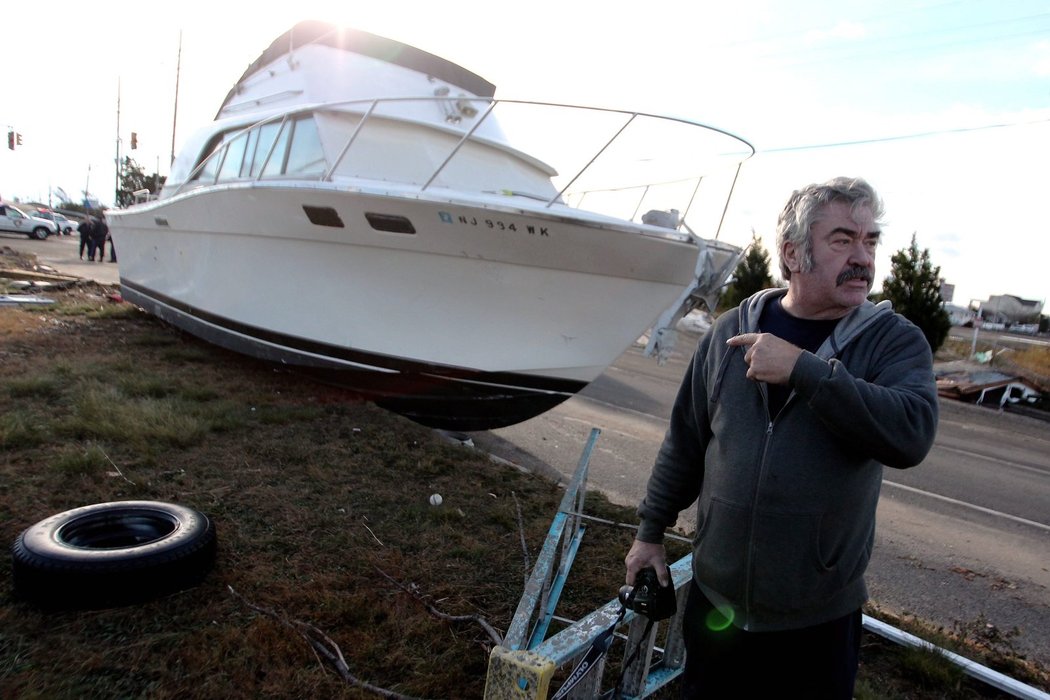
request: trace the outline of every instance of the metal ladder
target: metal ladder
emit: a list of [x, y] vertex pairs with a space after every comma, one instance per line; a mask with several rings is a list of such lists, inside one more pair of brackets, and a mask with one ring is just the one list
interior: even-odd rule
[[[620, 602], [615, 599], [549, 638], [545, 638], [574, 559], [586, 528], [583, 512], [590, 456], [600, 431], [594, 427], [585, 446], [574, 475], [567, 487], [502, 645], [493, 649], [490, 656], [484, 697], [488, 700], [541, 700], [548, 697], [551, 682], [557, 670], [571, 665], [587, 652], [595, 638], [610, 627], [620, 615]], [[679, 605], [679, 612], [672, 618], [652, 627], [648, 639], [642, 639], [648, 620], [628, 610], [616, 629], [627, 628], [626, 635], [618, 632], [617, 639], [626, 639], [626, 649], [642, 645], [638, 656], [623, 679], [623, 698], [645, 698], [681, 674], [685, 655], [681, 632], [681, 615], [685, 605]], [[593, 698], [600, 694], [605, 668], [605, 656], [569, 694], [569, 698]], [[676, 592], [680, 597], [691, 580], [691, 556], [670, 566]]]

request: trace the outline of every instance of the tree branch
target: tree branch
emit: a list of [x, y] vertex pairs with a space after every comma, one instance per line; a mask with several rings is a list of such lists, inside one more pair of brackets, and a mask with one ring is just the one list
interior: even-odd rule
[[518, 527], [523, 556], [524, 566], [524, 582], [527, 586], [531, 573], [531, 563], [526, 541], [522, 513], [520, 503], [515, 492], [512, 491], [511, 493], [515, 503]]
[[228, 585], [229, 591], [249, 608], [276, 621], [282, 625], [295, 631], [309, 644], [317, 656], [329, 664], [346, 683], [391, 700], [419, 700], [411, 696], [403, 695], [371, 684], [356, 677], [352, 674], [339, 646], [329, 637], [314, 625], [297, 620], [290, 619], [272, 609], [257, 605], [246, 599], [232, 587]]
[[374, 567], [382, 576], [402, 590], [412, 596], [424, 606], [432, 615], [450, 622], [473, 622], [481, 626], [490, 638], [497, 646], [502, 644], [503, 638], [484, 618], [478, 615], [453, 615], [440, 611], [428, 602], [423, 595], [419, 593], [415, 585], [406, 585], [395, 579], [377, 567]]

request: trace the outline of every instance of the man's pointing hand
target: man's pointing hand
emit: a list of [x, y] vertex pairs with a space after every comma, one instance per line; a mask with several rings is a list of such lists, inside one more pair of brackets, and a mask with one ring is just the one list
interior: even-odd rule
[[749, 367], [746, 376], [750, 379], [775, 384], [787, 384], [796, 361], [801, 354], [802, 350], [788, 342], [768, 333], [744, 333], [726, 340], [729, 346], [737, 346], [746, 348], [744, 358]]

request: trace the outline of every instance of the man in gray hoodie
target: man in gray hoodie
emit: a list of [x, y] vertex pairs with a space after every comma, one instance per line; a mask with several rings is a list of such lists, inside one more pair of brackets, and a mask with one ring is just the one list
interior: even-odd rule
[[683, 620], [687, 654], [682, 697], [770, 697], [851, 698], [858, 664], [862, 606], [868, 597], [863, 575], [871, 554], [883, 465], [903, 469], [921, 463], [933, 444], [938, 414], [931, 350], [921, 331], [885, 303], [869, 302], [883, 204], [869, 184], [859, 179], [839, 178], [794, 192], [778, 219], [777, 246], [787, 289], [765, 289], [719, 317], [699, 346], [683, 379], [666, 434], [638, 511], [642, 524], [626, 560], [628, 585], [643, 567], [654, 566], [663, 584], [669, 583], [662, 538], [682, 510], [699, 498], [693, 554], [693, 579]]

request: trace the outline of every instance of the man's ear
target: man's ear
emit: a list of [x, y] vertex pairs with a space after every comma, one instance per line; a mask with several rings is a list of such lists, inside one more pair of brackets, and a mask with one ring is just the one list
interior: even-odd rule
[[797, 247], [791, 242], [785, 242], [781, 254], [782, 259], [789, 271], [793, 274], [800, 272], [801, 260], [801, 254]]

